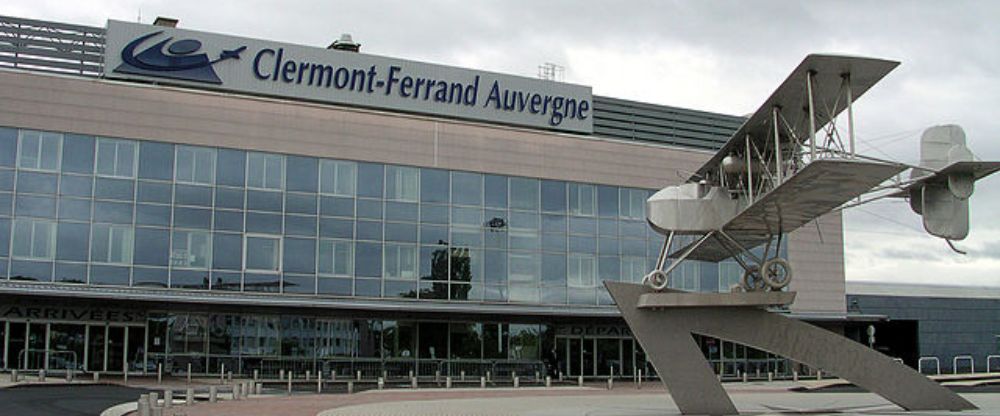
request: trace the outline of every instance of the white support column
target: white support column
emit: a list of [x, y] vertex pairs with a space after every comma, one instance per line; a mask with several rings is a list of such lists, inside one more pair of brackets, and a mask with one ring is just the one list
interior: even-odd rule
[[744, 156], [746, 160], [747, 168], [747, 173], [748, 201], [748, 205], [752, 204], [754, 199], [753, 181], [752, 162], [751, 146], [750, 137], [748, 133], [746, 136], [746, 152]]
[[815, 117], [815, 110], [813, 92], [813, 83], [812, 81], [814, 73], [808, 70], [806, 80], [809, 118], [810, 156], [810, 163], [816, 159], [816, 149], [815, 136], [816, 132]]
[[778, 107], [772, 107], [772, 119], [774, 134], [775, 156], [776, 167], [775, 168], [776, 175], [775, 177], [777, 182], [775, 187], [781, 184], [783, 180], [783, 166], [780, 143], [779, 116], [779, 111]]
[[849, 152], [851, 158], [855, 158], [855, 133], [854, 128], [853, 105], [853, 94], [850, 77], [850, 73], [845, 73], [843, 76], [846, 89], [847, 110], [848, 120]]

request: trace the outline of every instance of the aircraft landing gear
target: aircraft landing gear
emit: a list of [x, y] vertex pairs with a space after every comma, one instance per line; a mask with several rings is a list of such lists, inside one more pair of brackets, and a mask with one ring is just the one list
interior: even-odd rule
[[793, 274], [791, 266], [789, 262], [783, 258], [777, 257], [769, 260], [765, 261], [762, 267], [763, 272], [761, 276], [771, 290], [780, 290], [788, 285], [792, 278]]
[[649, 273], [643, 278], [643, 283], [658, 291], [661, 291], [666, 288], [669, 284], [669, 276], [665, 271], [661, 270], [654, 270]]

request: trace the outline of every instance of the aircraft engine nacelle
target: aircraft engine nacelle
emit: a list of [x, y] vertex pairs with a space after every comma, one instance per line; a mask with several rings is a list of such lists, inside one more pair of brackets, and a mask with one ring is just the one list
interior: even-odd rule
[[722, 188], [698, 183], [687, 183], [662, 189], [647, 199], [647, 221], [654, 229], [663, 234], [667, 234], [671, 231], [682, 233], [701, 233], [720, 228], [737, 214], [739, 205], [737, 200], [731, 198], [726, 190]]
[[960, 240], [965, 238], [969, 231], [969, 198], [973, 194], [976, 177], [975, 166], [971, 164], [964, 164], [959, 162], [972, 162], [975, 158], [966, 145], [966, 137], [961, 127], [956, 125], [943, 125], [927, 128], [921, 136], [920, 159], [920, 166], [930, 169], [920, 169], [914, 168], [911, 172], [911, 179], [928, 178], [909, 190], [910, 204], [912, 210], [922, 216], [924, 228], [930, 234], [951, 240]]

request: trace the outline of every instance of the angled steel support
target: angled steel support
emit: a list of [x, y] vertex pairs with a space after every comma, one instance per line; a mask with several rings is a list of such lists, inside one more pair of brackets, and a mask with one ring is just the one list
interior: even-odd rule
[[[785, 357], [830, 372], [882, 397], [907, 410], [960, 410], [977, 409], [973, 404], [937, 383], [886, 356], [845, 337], [815, 326], [765, 310], [767, 302], [755, 304], [746, 294], [724, 294], [732, 297], [731, 302], [720, 302], [717, 293], [705, 294], [672, 291], [656, 292], [642, 285], [613, 282], [604, 282], [623, 317], [669, 391], [675, 403], [683, 414], [734, 415], [738, 412], [691, 336], [695, 333], [740, 343]], [[672, 302], [668, 298], [683, 298], [684, 302]]]

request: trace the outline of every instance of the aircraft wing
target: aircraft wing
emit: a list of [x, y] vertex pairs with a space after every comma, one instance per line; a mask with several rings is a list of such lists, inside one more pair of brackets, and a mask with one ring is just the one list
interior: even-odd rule
[[[748, 206], [723, 226], [723, 230], [742, 243], [745, 248], [749, 249], [768, 241], [768, 236], [791, 232], [822, 215], [859, 196], [905, 169], [903, 165], [847, 159], [820, 159], [807, 164], [798, 172]], [[718, 241], [708, 240], [690, 255], [689, 259], [718, 262], [732, 256]], [[672, 258], [677, 257], [688, 248], [683, 247], [668, 254]]]
[[943, 182], [947, 182], [949, 176], [953, 174], [960, 174], [971, 175], [973, 181], [977, 181], [996, 172], [1000, 171], [1000, 162], [990, 161], [960, 161], [949, 165], [937, 172], [933, 173], [928, 172], [926, 176], [920, 178], [914, 182], [909, 184], [893, 195], [901, 197], [910, 195], [910, 189], [918, 188], [928, 183]]
[[723, 147], [688, 180], [695, 181], [705, 177], [708, 172], [717, 169], [723, 158], [744, 145], [747, 135], [761, 148], [765, 148], [764, 143], [773, 132], [770, 122], [775, 106], [779, 109], [780, 117], [788, 123], [789, 129], [796, 132], [801, 137], [809, 137], [809, 122], [807, 113], [808, 99], [805, 82], [806, 75], [810, 70], [813, 74], [813, 94], [815, 101], [816, 128], [820, 129], [848, 107], [845, 99], [837, 99], [843, 84], [842, 74], [850, 74], [851, 90], [855, 101], [897, 66], [899, 62], [881, 59], [834, 55], [809, 54], [760, 107], [745, 122]]

